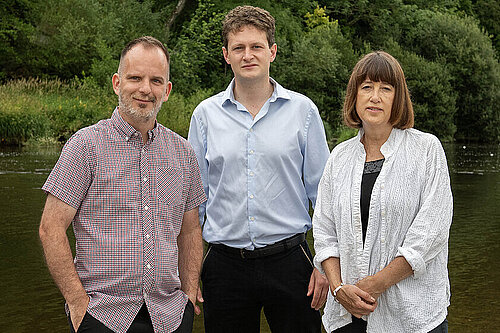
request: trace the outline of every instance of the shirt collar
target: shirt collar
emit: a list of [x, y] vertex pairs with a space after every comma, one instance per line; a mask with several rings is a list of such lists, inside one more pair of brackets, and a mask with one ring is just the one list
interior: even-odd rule
[[[269, 81], [273, 84], [274, 88], [273, 93], [270, 98], [270, 103], [274, 102], [278, 99], [285, 99], [289, 100], [291, 98], [287, 90], [284, 88], [272, 78], [270, 76]], [[235, 79], [233, 78], [229, 85], [223, 93], [221, 103], [222, 107], [228, 102], [233, 103], [235, 106], [237, 102], [234, 97], [234, 89]]]
[[[395, 128], [392, 128], [390, 136], [387, 140], [382, 146], [380, 150], [382, 154], [386, 159], [394, 153], [401, 142], [403, 137], [404, 130], [399, 129]], [[360, 127], [357, 137], [356, 142], [358, 142], [360, 148], [364, 151], [364, 147], [361, 141], [364, 134], [364, 129]]]
[[[131, 125], [123, 119], [119, 112], [118, 107], [116, 107], [112, 114], [111, 121], [113, 125], [117, 128], [119, 133], [123, 136], [126, 141], [135, 136], [139, 136], [140, 133]], [[152, 142], [157, 135], [158, 135], [159, 131], [159, 127], [156, 120], [155, 122], [154, 128], [148, 132], [151, 138]]]

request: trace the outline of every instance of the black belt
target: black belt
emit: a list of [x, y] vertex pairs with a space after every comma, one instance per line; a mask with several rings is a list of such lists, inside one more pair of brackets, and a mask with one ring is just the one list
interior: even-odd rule
[[300, 244], [305, 241], [305, 233], [300, 233], [286, 239], [270, 245], [252, 250], [248, 250], [243, 248], [235, 248], [231, 247], [221, 244], [216, 244], [210, 243], [209, 246], [233, 256], [236, 256], [245, 259], [250, 259], [264, 257], [280, 253], [299, 245]]

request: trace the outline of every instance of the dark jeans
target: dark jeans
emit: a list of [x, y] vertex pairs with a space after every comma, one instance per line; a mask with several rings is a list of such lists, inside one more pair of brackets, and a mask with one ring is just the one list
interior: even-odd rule
[[203, 304], [205, 329], [207, 333], [241, 333], [260, 332], [260, 319], [262, 307], [272, 332], [303, 333], [313, 332], [317, 333], [321, 332], [321, 320], [319, 312], [311, 308], [312, 296], [306, 297], [310, 277], [313, 269], [312, 258], [307, 243], [303, 242], [299, 245], [280, 253], [261, 258], [247, 259], [232, 255], [210, 246], [203, 265], [202, 274], [204, 306]]
[[[333, 333], [366, 333], [367, 322], [361, 319], [359, 319], [353, 316], [353, 318], [352, 316], [353, 321], [352, 323], [333, 331]], [[446, 319], [440, 324], [440, 325], [429, 332], [430, 333], [448, 333], [448, 323]]]
[[[127, 332], [132, 333], [154, 333], [153, 327], [149, 313], [145, 304], [141, 308]], [[113, 333], [113, 331], [111, 330], [98, 320], [93, 317], [87, 312], [84, 317], [76, 333], [82, 332], [87, 333]], [[190, 333], [192, 332], [194, 316], [194, 308], [192, 303], [188, 300], [182, 321], [178, 329], [173, 333]], [[74, 329], [69, 316], [68, 317], [71, 333], [75, 333]]]

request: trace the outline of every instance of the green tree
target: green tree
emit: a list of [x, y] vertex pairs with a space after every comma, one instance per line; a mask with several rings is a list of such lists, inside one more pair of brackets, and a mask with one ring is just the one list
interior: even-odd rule
[[482, 26], [485, 28], [491, 39], [494, 47], [496, 51], [497, 59], [500, 57], [500, 2], [497, 0], [481, 0], [477, 1], [474, 1], [473, 9], [476, 17], [478, 18]]
[[336, 22], [330, 22], [325, 25], [318, 26], [307, 33], [294, 45], [294, 50], [291, 56], [283, 59], [279, 67], [275, 68], [277, 72], [276, 78], [286, 87], [302, 93], [309, 97], [316, 103], [324, 120], [328, 121], [334, 131], [339, 125], [344, 93], [351, 71], [356, 61], [356, 57], [353, 51], [351, 43], [343, 36]]
[[456, 113], [455, 122], [457, 129], [455, 138], [462, 140], [467, 139], [478, 139], [484, 141], [499, 141], [500, 127], [498, 105], [500, 105], [500, 67], [489, 38], [480, 28], [475, 19], [468, 17], [458, 17], [451, 14], [424, 10], [418, 11], [409, 25], [408, 33], [404, 35], [401, 44], [407, 49], [422, 56], [428, 60], [441, 63], [448, 68], [452, 77], [452, 85], [457, 94], [456, 105], [458, 109]]
[[415, 114], [415, 128], [432, 133], [445, 140], [450, 141], [452, 140], [456, 131], [456, 127], [454, 123], [454, 119], [456, 111], [456, 101], [457, 95], [451, 84], [452, 77], [446, 65], [439, 62], [430, 61], [414, 53], [404, 50], [395, 42], [391, 40], [385, 44], [384, 50], [394, 56], [400, 63], [404, 71], [408, 87], [410, 92]]
[[229, 72], [224, 76], [224, 66], [222, 54], [222, 39], [221, 35], [222, 21], [225, 14], [216, 10], [214, 4], [207, 0], [200, 0], [197, 9], [177, 40], [172, 50], [171, 70], [172, 76], [172, 81], [176, 91], [187, 96], [200, 89], [211, 89], [220, 90], [226, 84], [230, 77]]
[[39, 17], [36, 32], [32, 39], [32, 43], [38, 47], [37, 57], [33, 57], [33, 67], [37, 70], [49, 75], [57, 76], [63, 79], [69, 79], [83, 72], [93, 74], [99, 84], [108, 84], [112, 73], [116, 71], [117, 61], [121, 50], [126, 43], [132, 39], [144, 35], [151, 35], [158, 38], [163, 37], [163, 24], [161, 14], [152, 12], [152, 1], [116, 0], [108, 1], [86, 0], [49, 0], [38, 5]]
[[24, 0], [2, 0], [0, 4], [0, 82], [9, 78], [27, 76], [31, 74], [30, 68], [26, 65], [26, 61], [36, 53], [34, 48], [30, 43], [29, 37], [33, 34], [34, 28], [33, 23], [34, 19], [33, 12], [33, 5], [30, 1]]

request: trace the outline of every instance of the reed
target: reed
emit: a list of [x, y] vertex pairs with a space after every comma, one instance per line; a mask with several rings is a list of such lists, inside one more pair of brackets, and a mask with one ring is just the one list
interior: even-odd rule
[[[117, 98], [110, 85], [104, 88], [97, 85], [91, 78], [77, 79], [67, 83], [57, 79], [51, 80], [32, 78], [10, 81], [0, 86], [0, 144], [5, 145], [9, 144], [44, 143], [57, 141], [64, 142], [79, 129], [95, 123], [101, 119], [109, 118], [117, 103]], [[213, 94], [212, 90], [199, 90], [187, 97], [180, 94], [172, 93], [169, 99], [163, 106], [158, 116], [158, 121], [162, 124], [183, 136], [187, 137], [191, 115], [194, 109], [199, 102]]]
[[84, 82], [78, 81], [67, 83], [57, 80], [47, 80], [33, 78], [10, 81], [0, 86], [0, 144], [23, 144], [30, 140], [46, 141], [50, 138], [60, 141], [65, 141], [80, 128], [87, 126], [109, 116], [115, 104], [113, 94], [98, 88], [86, 86]]

